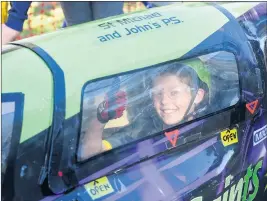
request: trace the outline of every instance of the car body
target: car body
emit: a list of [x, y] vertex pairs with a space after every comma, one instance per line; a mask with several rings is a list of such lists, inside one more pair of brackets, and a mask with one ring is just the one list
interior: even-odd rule
[[[247, 3], [237, 2], [235, 3], [186, 3], [155, 8], [140, 12], [105, 19], [79, 25], [52, 33], [26, 39], [4, 46], [2, 52], [2, 168], [2, 192], [3, 200], [129, 200], [186, 200], [190, 201], [221, 200], [266, 200], [267, 138], [267, 78], [266, 45], [266, 3], [251, 2]], [[147, 136], [142, 136], [126, 144], [119, 145], [106, 152], [97, 154], [84, 160], [79, 160], [79, 141], [87, 120], [90, 116], [91, 99], [106, 93], [110, 86], [115, 86], [113, 80], [119, 79], [119, 87], [126, 90], [129, 103], [127, 115], [107, 125], [113, 130], [128, 125], [142, 114], [142, 108], [148, 108], [150, 99], [143, 96], [146, 92], [146, 78], [154, 77], [154, 70], [161, 69], [163, 64], [186, 61], [197, 57], [204, 62], [211, 76], [210, 91], [210, 112], [206, 114]], [[146, 128], [153, 127], [147, 123]]]

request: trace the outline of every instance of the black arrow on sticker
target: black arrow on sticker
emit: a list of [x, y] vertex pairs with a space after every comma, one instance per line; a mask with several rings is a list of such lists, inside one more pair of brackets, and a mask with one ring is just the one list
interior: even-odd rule
[[96, 180], [94, 182], [94, 186], [100, 182]]

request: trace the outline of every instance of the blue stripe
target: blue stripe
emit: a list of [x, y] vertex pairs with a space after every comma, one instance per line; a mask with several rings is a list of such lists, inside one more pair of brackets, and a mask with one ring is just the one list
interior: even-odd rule
[[65, 119], [66, 109], [66, 101], [65, 82], [64, 73], [60, 67], [56, 62], [46, 51], [34, 44], [30, 43], [10, 43], [17, 46], [21, 46], [31, 50], [41, 58], [46, 64], [52, 74], [53, 80], [53, 100], [54, 98], [53, 105], [53, 116], [51, 128], [49, 129], [49, 133], [46, 139], [46, 151], [47, 157], [44, 163], [43, 172], [41, 172], [40, 177], [39, 184], [42, 184], [45, 178], [50, 171], [51, 162], [54, 143], [55, 138], [57, 137], [63, 126], [63, 123]]

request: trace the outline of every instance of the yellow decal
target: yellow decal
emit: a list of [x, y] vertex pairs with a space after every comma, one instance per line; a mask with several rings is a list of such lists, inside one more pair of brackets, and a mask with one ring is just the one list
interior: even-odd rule
[[224, 146], [229, 146], [229, 145], [237, 143], [238, 141], [237, 129], [235, 128], [233, 129], [228, 129], [222, 132], [221, 133], [221, 140]]
[[93, 200], [97, 199], [113, 192], [114, 192], [114, 190], [109, 182], [107, 177], [103, 177], [89, 183], [85, 185], [84, 186], [87, 191]]

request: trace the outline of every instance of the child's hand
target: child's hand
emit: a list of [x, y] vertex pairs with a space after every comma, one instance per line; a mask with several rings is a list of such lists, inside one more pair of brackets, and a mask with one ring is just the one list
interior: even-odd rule
[[123, 115], [123, 111], [125, 110], [127, 98], [126, 97], [126, 93], [123, 91], [118, 91], [112, 96], [110, 96], [106, 95], [105, 100], [99, 104], [98, 108], [97, 109], [97, 116], [98, 120], [102, 123], [107, 123], [109, 120], [119, 118]]

